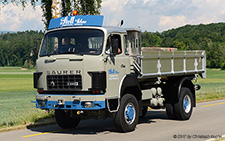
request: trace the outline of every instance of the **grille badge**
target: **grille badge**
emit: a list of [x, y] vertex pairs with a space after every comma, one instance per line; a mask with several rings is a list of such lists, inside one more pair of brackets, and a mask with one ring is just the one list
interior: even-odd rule
[[53, 81], [51, 81], [50, 84], [53, 88], [55, 86], [55, 82]]

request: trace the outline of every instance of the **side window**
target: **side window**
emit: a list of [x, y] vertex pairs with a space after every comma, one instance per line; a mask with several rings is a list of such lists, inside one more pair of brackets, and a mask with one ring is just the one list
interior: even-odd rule
[[131, 48], [135, 48], [135, 42], [134, 38], [131, 38]]
[[135, 42], [137, 43], [135, 44], [136, 46], [137, 49], [139, 44], [138, 41], [138, 40], [137, 38]]
[[141, 49], [141, 39], [139, 39], [139, 46]]
[[119, 35], [113, 34], [115, 35], [110, 35], [107, 40], [106, 49], [106, 54], [108, 54], [113, 51], [110, 51], [110, 47], [117, 47], [118, 49], [117, 48], [117, 53], [115, 54], [121, 54], [122, 53], [121, 40], [121, 36]]
[[126, 36], [125, 34], [124, 39], [125, 53], [127, 55], [129, 55], [129, 43], [127, 35]]

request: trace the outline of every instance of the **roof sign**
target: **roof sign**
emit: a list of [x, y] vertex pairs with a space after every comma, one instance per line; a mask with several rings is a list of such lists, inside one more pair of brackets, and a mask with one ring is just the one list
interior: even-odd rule
[[51, 20], [49, 26], [48, 30], [49, 29], [53, 29], [56, 28], [72, 26], [102, 26], [103, 22], [103, 16], [101, 15], [79, 15], [77, 16], [72, 16], [62, 17], [54, 19]]

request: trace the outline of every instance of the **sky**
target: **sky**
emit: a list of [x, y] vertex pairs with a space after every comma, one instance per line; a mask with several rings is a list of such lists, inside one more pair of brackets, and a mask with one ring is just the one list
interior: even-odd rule
[[[165, 31], [174, 28], [180, 27], [188, 24], [192, 25], [225, 22], [225, 0], [102, 0], [102, 4], [101, 15], [104, 15], [104, 25], [113, 26], [117, 26], [121, 20], [124, 20], [124, 28], [136, 27], [140, 27], [141, 31], [160, 32]], [[16, 6], [12, 4], [5, 5], [7, 6], [0, 5], [1, 8], [0, 13], [0, 31], [14, 31], [37, 30], [44, 30], [44, 25], [42, 21], [42, 11], [40, 5], [37, 5], [35, 10], [29, 5], [24, 9], [20, 6]]]

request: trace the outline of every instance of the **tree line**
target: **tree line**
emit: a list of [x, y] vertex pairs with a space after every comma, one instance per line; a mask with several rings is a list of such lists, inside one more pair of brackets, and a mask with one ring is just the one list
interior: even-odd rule
[[144, 31], [142, 34], [142, 46], [145, 47], [171, 47], [178, 48], [178, 50], [204, 50], [206, 51], [207, 61], [207, 67], [210, 68], [221, 68], [225, 69], [225, 23], [212, 23], [214, 24], [202, 25], [204, 24], [196, 25], [188, 25], [178, 28], [165, 31], [161, 33], [157, 32], [150, 32]]
[[19, 66], [24, 67], [22, 66], [29, 67], [35, 64], [35, 61], [38, 48], [40, 45], [41, 40], [43, 37], [44, 33], [41, 31], [24, 31], [26, 32], [9, 33], [3, 34], [3, 32], [0, 36], [0, 66]]

